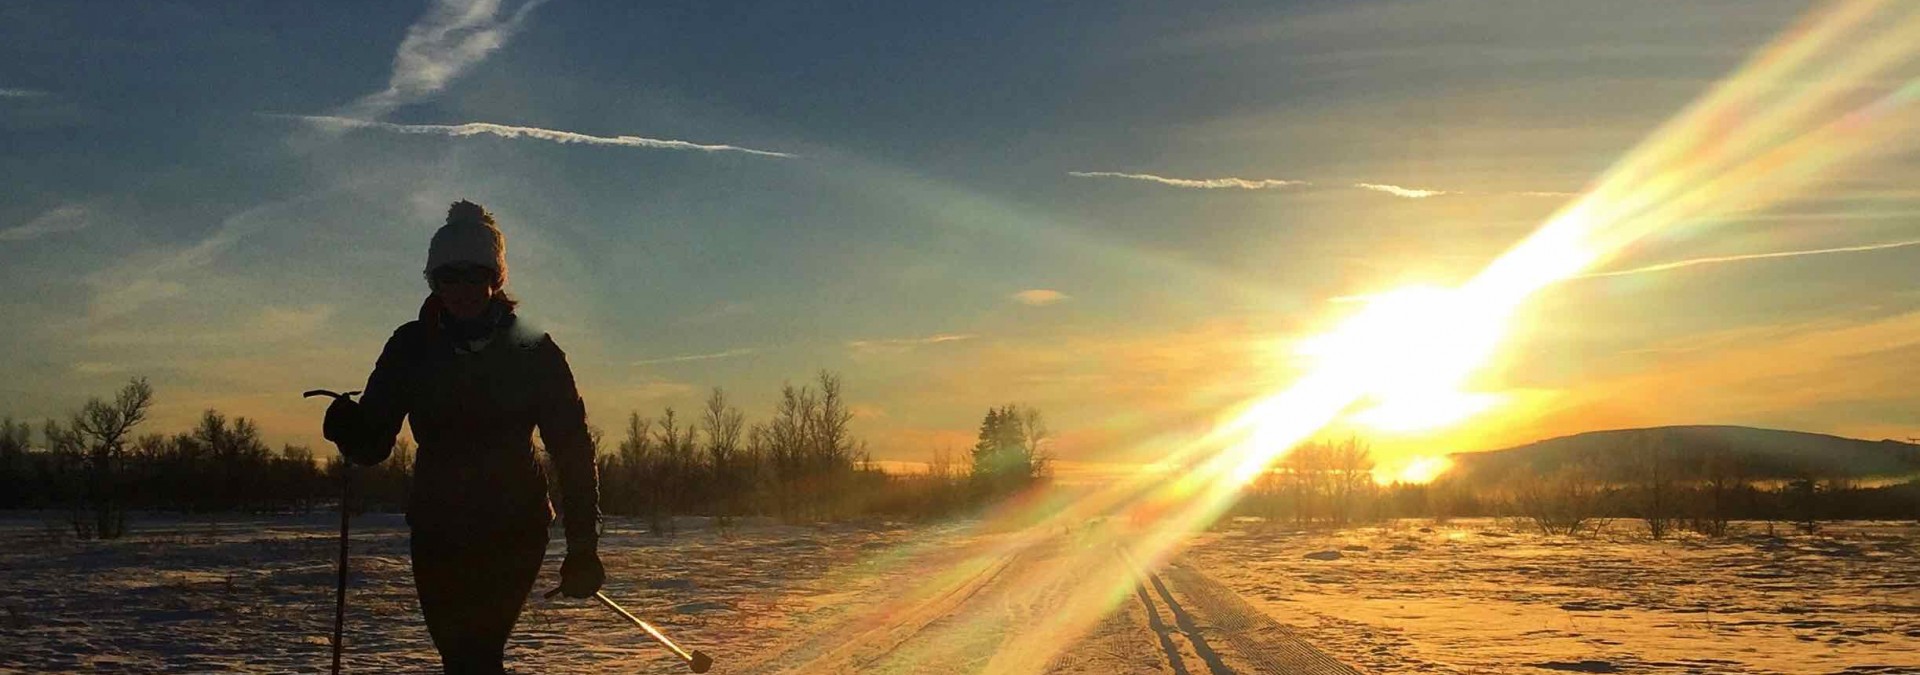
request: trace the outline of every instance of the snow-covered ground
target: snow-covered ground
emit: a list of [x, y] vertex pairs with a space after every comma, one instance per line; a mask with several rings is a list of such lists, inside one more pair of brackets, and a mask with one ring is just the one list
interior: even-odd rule
[[1912, 523], [1831, 523], [1817, 536], [1804, 536], [1781, 526], [1771, 538], [1762, 523], [1737, 523], [1740, 534], [1719, 540], [1688, 536], [1652, 542], [1633, 521], [1617, 521], [1595, 538], [1545, 537], [1517, 524], [1478, 520], [1439, 524], [1405, 521], [1386, 526], [1320, 533], [1286, 532], [1245, 522], [1204, 537], [1187, 555], [1195, 564], [1323, 649], [1349, 663], [1374, 672], [1524, 673], [1577, 672], [1826, 673], [1920, 673], [1920, 528]]
[[[327, 515], [250, 518], [142, 517], [122, 540], [77, 542], [55, 535], [58, 515], [14, 514], [0, 518], [0, 671], [324, 672], [329, 665], [338, 520]], [[754, 523], [736, 536], [716, 534], [706, 523], [682, 520], [688, 531], [672, 539], [650, 537], [623, 520], [613, 518], [601, 552], [609, 574], [607, 593], [690, 648], [705, 650], [722, 662], [713, 672], [729, 672], [727, 662], [755, 652], [757, 640], [779, 633], [786, 618], [846, 590], [838, 585], [867, 558], [908, 538], [942, 530], [879, 524], [802, 527]], [[424, 672], [439, 668], [412, 591], [405, 525], [399, 516], [372, 514], [354, 519], [345, 670], [353, 672]], [[668, 654], [610, 612], [584, 600], [541, 600], [537, 594], [555, 585], [564, 546], [556, 527], [548, 563], [508, 648], [510, 667], [523, 672], [686, 672]]]
[[[658, 539], [615, 517], [602, 544], [610, 595], [687, 646], [714, 656], [716, 673], [994, 672], [1010, 663], [1056, 673], [1353, 672], [1549, 673], [1554, 672], [1920, 673], [1920, 559], [1913, 525], [1857, 523], [1831, 527], [1821, 535], [1654, 542], [1626, 535], [1578, 539], [1541, 537], [1489, 522], [1417, 523], [1307, 534], [1240, 523], [1196, 536], [1192, 547], [1155, 574], [1084, 527], [1042, 533], [994, 531], [979, 524], [922, 525], [854, 523], [814, 527], [755, 522], [723, 535], [704, 521], [685, 520], [679, 537]], [[0, 514], [0, 671], [324, 672], [328, 664], [337, 522], [327, 515], [245, 518], [141, 517], [130, 536], [113, 542], [79, 542], [57, 535], [58, 514]], [[412, 594], [404, 526], [396, 515], [356, 518], [346, 668], [353, 672], [424, 672], [438, 666]], [[509, 646], [509, 667], [520, 672], [685, 672], [684, 667], [608, 611], [581, 601], [544, 601], [535, 596]], [[1124, 598], [1108, 593], [1073, 641], [1038, 629], [1088, 602], [1076, 587], [1089, 579], [1119, 580]], [[562, 547], [557, 532], [537, 594], [553, 584]]]

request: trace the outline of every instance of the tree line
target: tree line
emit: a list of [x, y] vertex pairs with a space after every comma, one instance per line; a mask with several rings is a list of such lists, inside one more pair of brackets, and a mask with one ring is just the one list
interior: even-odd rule
[[[675, 514], [709, 516], [723, 529], [745, 516], [767, 516], [794, 523], [874, 516], [930, 519], [951, 515], [1043, 482], [1051, 475], [1046, 429], [1038, 410], [1011, 405], [989, 409], [969, 463], [955, 462], [952, 450], [937, 451], [926, 472], [891, 473], [881, 469], [852, 428], [853, 415], [840, 376], [823, 371], [806, 385], [785, 384], [769, 419], [753, 422], [716, 387], [697, 413], [688, 417], [670, 406], [652, 417], [630, 412], [618, 439], [609, 445], [602, 429], [592, 428], [604, 513], [640, 517], [654, 534], [673, 534]], [[221, 512], [303, 512], [339, 505], [342, 471], [349, 471], [336, 453], [291, 444], [272, 450], [252, 420], [206, 410], [191, 430], [171, 434], [134, 434], [149, 412], [155, 394], [146, 380], [136, 378], [110, 400], [93, 398], [67, 419], [44, 421], [36, 444], [31, 424], [0, 419], [0, 508], [59, 510], [79, 538], [113, 538], [125, 532], [128, 511]], [[373, 467], [352, 467], [353, 510], [403, 511], [416, 450], [404, 435], [387, 461]]]
[[1398, 518], [1513, 517], [1547, 534], [1582, 534], [1619, 519], [1637, 522], [1655, 539], [1683, 530], [1709, 536], [1726, 536], [1733, 521], [1758, 521], [1814, 533], [1827, 521], [1866, 519], [1920, 519], [1920, 481], [1878, 484], [1806, 470], [1784, 479], [1764, 480], [1749, 476], [1727, 447], [1687, 454], [1657, 442], [1642, 442], [1619, 448], [1609, 467], [1580, 462], [1554, 467], [1521, 466], [1494, 476], [1443, 474], [1432, 483], [1376, 482], [1371, 451], [1361, 439], [1340, 441], [1311, 441], [1281, 456], [1250, 484], [1232, 513], [1299, 527], [1334, 527]]

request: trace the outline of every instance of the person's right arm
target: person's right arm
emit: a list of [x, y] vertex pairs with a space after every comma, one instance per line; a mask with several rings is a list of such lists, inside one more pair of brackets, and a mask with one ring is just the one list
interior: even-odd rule
[[410, 366], [412, 338], [408, 326], [403, 326], [388, 340], [374, 368], [359, 402], [339, 398], [328, 408], [324, 430], [325, 437], [334, 442], [344, 456], [355, 464], [364, 465], [378, 464], [389, 456], [404, 418], [411, 410], [411, 394], [405, 372]]

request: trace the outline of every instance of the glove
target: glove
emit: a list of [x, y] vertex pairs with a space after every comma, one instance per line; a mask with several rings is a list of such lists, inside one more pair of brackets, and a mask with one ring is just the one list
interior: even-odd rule
[[325, 412], [323, 424], [323, 438], [340, 445], [350, 444], [360, 440], [362, 421], [358, 402], [345, 397], [339, 397], [334, 399]]
[[561, 582], [560, 587], [561, 593], [570, 598], [589, 598], [602, 588], [606, 574], [594, 548], [582, 548], [569, 550], [560, 569]]
[[345, 397], [338, 397], [327, 408], [323, 422], [323, 437], [334, 443], [344, 457], [356, 465], [366, 466], [377, 464], [385, 459], [389, 451], [378, 451], [370, 449], [366, 425], [359, 403]]

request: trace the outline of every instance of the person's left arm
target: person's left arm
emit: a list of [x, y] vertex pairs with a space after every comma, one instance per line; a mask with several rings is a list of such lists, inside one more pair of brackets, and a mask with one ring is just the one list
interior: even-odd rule
[[546, 449], [559, 476], [564, 527], [568, 553], [562, 568], [562, 590], [570, 597], [588, 597], [600, 587], [604, 576], [597, 557], [598, 480], [594, 446], [586, 422], [585, 408], [564, 353], [549, 337], [544, 337], [536, 348], [541, 374], [537, 426]]

